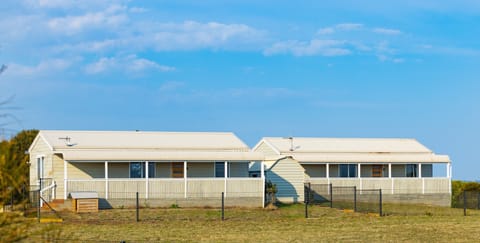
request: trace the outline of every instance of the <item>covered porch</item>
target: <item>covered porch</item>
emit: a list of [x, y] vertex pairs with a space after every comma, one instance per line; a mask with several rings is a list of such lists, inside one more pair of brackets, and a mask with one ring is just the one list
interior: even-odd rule
[[416, 194], [451, 193], [451, 162], [445, 162], [416, 163], [412, 162], [396, 162], [346, 163], [300, 162], [305, 171], [305, 181], [317, 184], [331, 184], [334, 186], [355, 186], [359, 189], [381, 189], [384, 194]]
[[135, 199], [137, 191], [141, 199], [173, 199], [206, 198], [218, 198], [223, 191], [225, 197], [263, 198], [264, 192], [264, 178], [248, 178], [248, 161], [205, 161], [192, 160], [188, 161], [64, 161], [64, 198], [67, 199], [69, 194], [76, 191], [96, 191], [102, 199]]

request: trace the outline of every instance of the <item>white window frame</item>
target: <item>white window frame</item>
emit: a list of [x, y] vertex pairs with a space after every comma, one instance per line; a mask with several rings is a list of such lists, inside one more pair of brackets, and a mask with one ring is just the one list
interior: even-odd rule
[[[224, 178], [225, 176], [225, 161], [215, 161], [214, 164], [214, 178]], [[216, 167], [217, 163], [222, 164], [223, 164], [224, 168], [223, 171], [222, 176], [217, 177], [217, 169]], [[228, 162], [227, 167], [227, 174], [229, 178], [230, 176], [230, 163], [232, 162]]]
[[45, 155], [37, 155], [36, 158], [37, 179], [39, 180], [43, 178], [44, 178], [45, 174]]
[[[346, 163], [348, 164], [338, 164], [338, 178], [357, 178], [358, 176], [358, 164]], [[347, 165], [347, 177], [342, 177], [341, 174], [341, 166], [343, 165]], [[355, 176], [350, 176], [350, 166], [356, 166], [355, 172]]]
[[[418, 164], [414, 164], [410, 163], [411, 164], [405, 164], [405, 177], [408, 178], [419, 178], [419, 168]], [[408, 167], [410, 166], [414, 166], [415, 170], [414, 171], [415, 176], [408, 176]]]
[[[145, 165], [146, 167], [146, 162], [144, 161], [132, 161], [130, 162], [129, 163], [129, 178], [132, 179], [139, 179], [146, 178], [146, 170]], [[142, 177], [132, 177], [131, 171], [132, 173], [131, 166], [132, 163], [140, 163], [140, 176]], [[155, 178], [156, 174], [156, 169], [155, 162], [149, 161], [148, 165], [153, 167], [149, 168], [149, 173], [153, 173], [153, 177], [149, 176], [149, 178]]]

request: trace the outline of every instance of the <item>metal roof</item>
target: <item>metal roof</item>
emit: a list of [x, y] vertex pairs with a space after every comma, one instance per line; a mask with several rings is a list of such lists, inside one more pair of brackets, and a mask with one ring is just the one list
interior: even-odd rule
[[264, 158], [263, 154], [255, 152], [251, 152], [248, 146], [239, 139], [235, 134], [228, 132], [153, 132], [131, 131], [91, 131], [43, 130], [39, 132], [36, 140], [43, 139], [49, 146], [54, 153], [63, 154], [64, 160], [75, 161], [100, 161], [104, 160], [127, 161], [141, 160], [158, 161], [166, 160], [175, 161], [194, 160], [199, 161], [203, 160], [230, 161], [242, 161], [261, 160]]
[[249, 151], [249, 147], [236, 136], [232, 133], [228, 132], [155, 132], [133, 131], [79, 131], [57, 130], [43, 130], [39, 133], [54, 150], [61, 149], [146, 149], [169, 150], [182, 150], [186, 149], [195, 150], [221, 150], [244, 151]]
[[282, 153], [292, 153], [291, 149], [296, 153], [304, 153], [302, 152], [313, 153], [325, 152], [332, 153], [429, 153], [433, 152], [414, 139], [409, 139], [359, 138], [319, 138], [297, 137], [290, 138], [270, 137], [262, 138]]
[[[416, 140], [412, 139], [358, 138], [314, 138], [296, 137], [290, 138], [272, 137], [268, 137], [262, 139], [253, 150], [264, 142], [274, 150], [277, 155], [265, 155], [265, 161], [275, 161], [286, 156], [290, 157], [302, 163], [445, 163], [450, 162], [450, 158], [446, 155], [437, 155]], [[268, 169], [273, 163], [265, 163]]]

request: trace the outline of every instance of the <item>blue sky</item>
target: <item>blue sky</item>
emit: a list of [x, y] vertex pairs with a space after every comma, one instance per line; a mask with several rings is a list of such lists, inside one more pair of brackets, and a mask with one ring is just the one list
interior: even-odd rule
[[0, 6], [0, 63], [9, 66], [0, 76], [0, 98], [15, 96], [6, 112], [13, 114], [19, 121], [6, 117], [5, 135], [24, 129], [138, 130], [173, 131], [233, 131], [251, 147], [263, 136], [375, 137], [398, 137], [415, 138], [437, 153], [451, 155], [455, 179], [479, 180], [480, 162], [477, 155], [479, 131], [480, 75], [480, 2], [467, 0], [451, 1], [338, 1], [313, 3], [307, 1], [164, 1], [78, 0], [4, 0]]

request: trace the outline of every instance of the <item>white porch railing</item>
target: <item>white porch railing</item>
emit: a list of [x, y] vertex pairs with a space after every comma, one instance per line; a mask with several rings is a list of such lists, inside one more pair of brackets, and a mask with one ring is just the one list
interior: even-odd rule
[[[56, 197], [55, 192], [56, 194], [56, 182], [51, 178], [41, 178], [39, 182], [39, 194], [46, 202], [50, 202]], [[40, 200], [40, 207], [44, 206], [43, 205], [43, 200]]]
[[401, 178], [397, 177], [391, 178], [335, 178], [309, 178], [304, 181], [317, 184], [328, 184], [330, 183], [334, 186], [355, 186], [359, 189], [382, 189], [382, 192], [386, 194], [418, 194], [441, 193], [451, 193], [451, 182], [450, 178], [423, 177], [424, 178]]
[[142, 179], [88, 179], [90, 180], [70, 179], [67, 180], [67, 196], [70, 192], [83, 191], [94, 191], [98, 193], [99, 197], [109, 199], [122, 199], [135, 198], [137, 191], [140, 198], [156, 199], [175, 198], [201, 198], [218, 197], [223, 191], [226, 197], [234, 198], [237, 197], [263, 197], [264, 185], [264, 178], [201, 178], [171, 179], [149, 178], [148, 180]]

